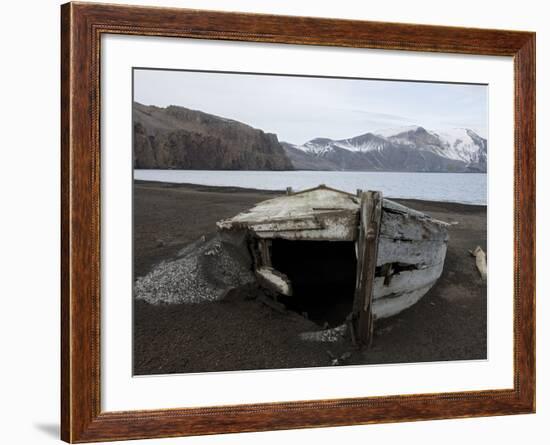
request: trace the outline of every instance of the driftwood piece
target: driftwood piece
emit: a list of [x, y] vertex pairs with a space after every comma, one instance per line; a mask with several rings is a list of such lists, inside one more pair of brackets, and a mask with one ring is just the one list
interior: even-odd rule
[[354, 318], [356, 322], [357, 341], [364, 345], [370, 345], [373, 336], [374, 322], [372, 310], [373, 298], [373, 291], [378, 250], [378, 244], [382, 213], [382, 196], [380, 192], [374, 192], [371, 191], [361, 194], [360, 219], [358, 241], [358, 255], [357, 268], [356, 291], [354, 302]]
[[487, 281], [487, 267], [486, 254], [479, 245], [472, 251], [470, 251], [470, 254], [475, 257], [476, 265], [483, 281]]
[[337, 327], [315, 331], [303, 332], [299, 334], [299, 338], [306, 341], [319, 342], [332, 343], [337, 342], [344, 336], [347, 329], [347, 325], [345, 322]]

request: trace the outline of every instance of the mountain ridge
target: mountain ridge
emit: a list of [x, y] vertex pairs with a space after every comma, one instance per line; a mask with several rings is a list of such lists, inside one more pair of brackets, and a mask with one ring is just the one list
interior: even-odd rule
[[301, 145], [296, 145], [284, 142], [282, 144], [296, 169], [321, 169], [314, 166], [317, 164], [322, 165], [322, 169], [340, 170], [393, 171], [444, 172], [486, 172], [487, 154], [487, 141], [471, 129], [461, 128], [433, 131], [420, 126], [413, 126], [400, 130], [389, 130], [378, 132], [367, 132], [354, 137], [345, 139], [315, 138]]
[[265, 132], [240, 122], [200, 111], [173, 105], [163, 108], [133, 102], [133, 129], [134, 133], [133, 148], [134, 168], [155, 169], [193, 169], [216, 170], [294, 170], [293, 166], [275, 134]]
[[487, 140], [471, 129], [463, 128], [433, 131], [418, 125], [363, 133], [350, 138], [338, 139], [319, 137], [300, 145], [279, 141], [277, 135], [263, 131], [241, 122], [201, 111], [173, 105], [164, 108], [133, 102], [133, 156], [134, 168], [153, 169], [242, 170], [304, 170], [371, 171], [446, 172], [486, 172], [487, 154]]

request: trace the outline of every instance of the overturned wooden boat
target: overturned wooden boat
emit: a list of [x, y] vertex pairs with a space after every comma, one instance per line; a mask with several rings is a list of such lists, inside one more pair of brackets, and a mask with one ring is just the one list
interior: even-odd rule
[[[442, 273], [448, 242], [448, 224], [382, 197], [381, 192], [360, 190], [352, 194], [322, 185], [314, 188], [294, 193], [288, 188], [287, 195], [264, 201], [232, 218], [218, 222], [218, 230], [224, 235], [246, 237], [253, 260], [258, 282], [273, 293], [288, 297], [294, 295], [294, 284], [300, 285], [300, 268], [316, 267], [313, 273], [324, 280], [331, 274], [345, 274], [351, 267], [354, 284], [353, 302], [350, 312], [355, 338], [362, 342], [369, 342], [372, 335], [374, 319], [390, 317], [415, 304], [435, 283]], [[343, 249], [333, 250], [331, 246], [346, 244], [353, 249], [353, 264], [338, 254]], [[293, 273], [286, 270], [286, 263], [298, 262]], [[317, 248], [307, 257], [302, 254], [315, 244]], [[347, 269], [341, 267], [345, 262]]]

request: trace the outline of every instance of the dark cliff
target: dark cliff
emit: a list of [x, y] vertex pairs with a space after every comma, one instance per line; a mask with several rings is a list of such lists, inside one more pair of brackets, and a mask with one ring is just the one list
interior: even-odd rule
[[135, 102], [133, 106], [134, 150], [134, 168], [153, 169], [194, 169], [217, 170], [292, 170], [293, 166], [279, 142], [276, 135], [264, 132], [239, 122], [198, 111], [176, 106], [164, 108], [143, 105]]

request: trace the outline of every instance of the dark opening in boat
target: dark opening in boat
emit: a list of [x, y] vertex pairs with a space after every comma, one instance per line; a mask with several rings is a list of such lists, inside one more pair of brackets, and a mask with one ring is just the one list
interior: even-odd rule
[[273, 267], [287, 276], [292, 284], [293, 296], [279, 296], [280, 301], [289, 309], [301, 314], [307, 313], [308, 318], [323, 327], [327, 322], [330, 328], [343, 323], [352, 309], [355, 289], [356, 273], [356, 255], [354, 242], [334, 241], [291, 241], [280, 239], [274, 239], [271, 248], [271, 255]]

